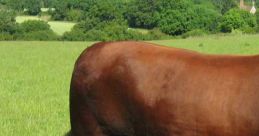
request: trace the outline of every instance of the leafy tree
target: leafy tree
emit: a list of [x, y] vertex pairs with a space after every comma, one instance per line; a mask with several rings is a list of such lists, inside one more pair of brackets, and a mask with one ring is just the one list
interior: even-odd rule
[[75, 9], [70, 10], [68, 11], [66, 16], [66, 20], [71, 21], [80, 21], [83, 17], [83, 11]]
[[13, 12], [7, 11], [1, 11], [0, 9], [0, 33], [14, 34], [16, 31], [17, 26], [15, 22], [15, 14]]
[[160, 14], [159, 27], [161, 30], [163, 32], [167, 34], [174, 35], [178, 35], [184, 33], [188, 31], [192, 28], [192, 24], [190, 23], [193, 19], [194, 14], [193, 11], [193, 3], [192, 5], [191, 1], [185, 0], [187, 1], [179, 0], [161, 0], [159, 4], [159, 12]]
[[28, 13], [31, 15], [37, 15], [41, 12], [42, 2], [41, 0], [25, 0], [26, 3], [25, 8], [29, 9], [28, 10]]
[[57, 39], [57, 35], [51, 30], [50, 25], [49, 26], [46, 22], [38, 20], [29, 20], [20, 24], [19, 29], [19, 31], [17, 35], [18, 39], [27, 40], [53, 40]]
[[8, 7], [14, 10], [19, 11], [23, 11], [26, 3], [25, 0], [7, 0], [6, 2]]
[[43, 6], [41, 6], [47, 8], [51, 8], [55, 5], [53, 5], [56, 0], [42, 0]]
[[220, 13], [219, 13], [213, 9], [208, 8], [204, 5], [198, 5], [193, 7], [193, 13], [191, 21], [190, 20], [191, 29], [202, 29], [208, 31], [216, 31], [219, 21], [221, 17]]
[[20, 24], [20, 26], [22, 30], [22, 31], [27, 33], [28, 32], [38, 31], [51, 30], [50, 27], [51, 26], [44, 21], [38, 20], [29, 20], [27, 21], [26, 21]]
[[136, 1], [132, 1], [129, 5], [126, 14], [125, 12], [125, 16], [131, 28], [132, 27], [137, 27], [144, 28], [148, 28], [148, 29], [156, 27], [158, 23], [159, 18], [159, 14], [157, 8], [158, 8], [157, 1], [158, 0], [134, 0]]
[[224, 15], [220, 24], [220, 28], [222, 32], [230, 32], [234, 29], [241, 29], [247, 27], [255, 28], [257, 26], [256, 17], [248, 12], [244, 10], [238, 9], [231, 9]]
[[238, 6], [237, 1], [235, 0], [212, 0], [213, 3], [217, 8], [220, 12], [220, 13], [224, 14], [225, 13], [229, 10]]

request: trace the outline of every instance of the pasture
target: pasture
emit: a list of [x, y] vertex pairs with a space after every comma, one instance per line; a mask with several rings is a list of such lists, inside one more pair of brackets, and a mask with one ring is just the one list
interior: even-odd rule
[[[30, 42], [22, 41], [16, 41], [12, 42], [0, 42], [0, 115], [0, 127], [1, 135], [16, 136], [16, 135], [25, 136], [46, 136], [44, 135], [52, 136], [63, 135], [69, 131], [69, 89], [71, 74], [75, 60], [82, 51], [82, 50], [92, 44], [92, 42], [40, 42], [34, 41]], [[212, 36], [196, 38], [180, 39], [157, 41], [151, 41], [151, 42], [174, 47], [185, 48], [201, 52], [215, 54], [240, 54], [244, 55], [255, 54], [259, 54], [259, 35], [248, 35], [222, 36], [212, 35]]]

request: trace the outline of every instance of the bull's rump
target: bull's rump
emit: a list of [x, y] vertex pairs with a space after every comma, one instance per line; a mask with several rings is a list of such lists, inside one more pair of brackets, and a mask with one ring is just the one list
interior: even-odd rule
[[[84, 81], [84, 83], [77, 83], [77, 87], [83, 84], [81, 91], [73, 90], [71, 91], [84, 99], [89, 107], [88, 109], [102, 128], [107, 128], [102, 132], [106, 134], [145, 135], [199, 135], [203, 136], [208, 135], [226, 135], [230, 136], [247, 135], [256, 135], [258, 131], [258, 90], [257, 79], [258, 70], [257, 66], [258, 58], [254, 56], [250, 57], [216, 56], [203, 55], [196, 53], [183, 50], [156, 46], [145, 43], [133, 42], [119, 42], [115, 43], [98, 44], [84, 52], [76, 63], [74, 75], [80, 75], [73, 78], [76, 82]], [[83, 91], [84, 97], [80, 96]]]

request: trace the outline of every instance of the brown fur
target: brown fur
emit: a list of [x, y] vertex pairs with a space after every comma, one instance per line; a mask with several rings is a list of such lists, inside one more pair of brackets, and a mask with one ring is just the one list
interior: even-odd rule
[[153, 44], [140, 42], [112, 42], [110, 43], [98, 43], [85, 50], [77, 60], [72, 77], [70, 95], [71, 133], [76, 136], [258, 136], [259, 132], [259, 56], [228, 56], [206, 55], [186, 50], [159, 46]]

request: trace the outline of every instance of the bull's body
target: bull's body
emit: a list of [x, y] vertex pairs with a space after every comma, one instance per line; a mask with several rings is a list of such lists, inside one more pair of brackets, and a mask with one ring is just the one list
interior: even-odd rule
[[71, 127], [72, 134], [76, 136], [259, 136], [259, 56], [226, 56], [206, 55], [185, 50], [158, 46], [152, 44], [136, 42], [115, 42], [113, 43], [99, 43], [84, 51], [76, 62], [71, 84], [70, 97]]

